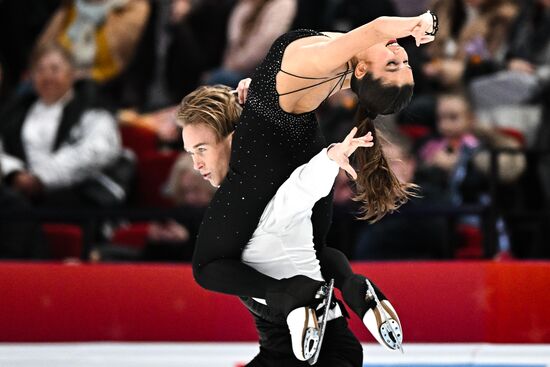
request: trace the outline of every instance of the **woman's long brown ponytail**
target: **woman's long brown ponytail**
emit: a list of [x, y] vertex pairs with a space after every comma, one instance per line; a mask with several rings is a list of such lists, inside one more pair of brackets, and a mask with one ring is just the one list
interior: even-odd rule
[[359, 106], [356, 118], [356, 125], [358, 128], [357, 136], [362, 136], [366, 134], [370, 131], [373, 137], [374, 146], [370, 148], [358, 149], [354, 154], [355, 164], [358, 176], [355, 182], [356, 186], [356, 192], [353, 199], [362, 203], [360, 214], [358, 218], [362, 220], [367, 220], [372, 223], [381, 219], [385, 214], [390, 213], [397, 209], [411, 197], [417, 196], [417, 192], [418, 186], [411, 183], [401, 183], [390, 168], [382, 150], [382, 146], [385, 142], [383, 135], [376, 129], [374, 123], [375, 115], [368, 113], [364, 107]]

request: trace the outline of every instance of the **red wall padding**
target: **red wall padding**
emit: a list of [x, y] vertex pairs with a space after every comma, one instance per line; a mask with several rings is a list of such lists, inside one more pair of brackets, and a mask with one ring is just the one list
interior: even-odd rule
[[[190, 267], [185, 265], [74, 265], [17, 263], [0, 263], [0, 342], [55, 341], [93, 341], [110, 340], [133, 341], [252, 341], [256, 339], [252, 318], [236, 298], [204, 291], [194, 283]], [[367, 275], [381, 287], [397, 309], [403, 325], [405, 339], [409, 342], [471, 342], [550, 343], [550, 318], [548, 310], [550, 303], [550, 263], [536, 262], [499, 263], [487, 262], [446, 262], [438, 263], [418, 262], [356, 263], [354, 269]], [[353, 330], [363, 341], [373, 341], [354, 315], [351, 321]]]

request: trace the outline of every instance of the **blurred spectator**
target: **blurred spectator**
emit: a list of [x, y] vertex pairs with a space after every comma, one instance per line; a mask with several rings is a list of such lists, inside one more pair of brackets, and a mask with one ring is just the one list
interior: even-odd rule
[[[101, 204], [91, 200], [96, 197], [90, 194], [106, 187], [98, 178], [103, 169], [115, 163], [121, 152], [120, 138], [113, 116], [105, 110], [95, 109], [92, 102], [74, 86], [75, 71], [70, 54], [60, 46], [53, 44], [46, 44], [36, 49], [31, 59], [31, 77], [36, 93], [24, 95], [5, 108], [0, 120], [3, 128], [1, 137], [6, 154], [2, 158], [2, 164], [6, 185], [30, 199], [37, 205], [57, 207], [76, 207]], [[119, 194], [120, 187], [115, 187], [114, 194]]]
[[[473, 131], [480, 141], [480, 146], [475, 152], [467, 174], [461, 186], [462, 192], [477, 192], [484, 191], [488, 193], [491, 187], [491, 181], [494, 182], [492, 196], [485, 203], [491, 203], [497, 211], [496, 226], [498, 256], [508, 256], [517, 254], [513, 247], [515, 243], [523, 243], [524, 237], [519, 225], [516, 221], [504, 220], [502, 216], [502, 212], [511, 212], [525, 210], [525, 194], [520, 180], [526, 170], [527, 163], [525, 154], [521, 152], [516, 153], [510, 152], [498, 152], [502, 149], [512, 149], [519, 150], [524, 148], [523, 141], [516, 135], [506, 130], [484, 126], [479, 124], [474, 127]], [[491, 151], [497, 151], [498, 153], [495, 163], [497, 169], [492, 168]]]
[[13, 0], [11, 1], [0, 1], [0, 56], [5, 58], [0, 61], [3, 65], [4, 69], [4, 76], [3, 87], [0, 91], [0, 100], [14, 93], [19, 92], [18, 87], [21, 87], [20, 82], [26, 78], [27, 65], [31, 51], [36, 42], [37, 38], [52, 15], [58, 7], [62, 0], [51, 0], [47, 1], [39, 0]]
[[149, 112], [179, 103], [182, 97], [197, 87], [201, 74], [206, 71], [219, 66], [221, 63], [226, 41], [226, 33], [229, 16], [236, 0], [150, 0], [151, 10], [143, 36], [137, 48], [136, 54], [123, 77], [120, 106], [136, 109], [140, 112]]
[[[16, 219], [9, 220], [2, 216], [11, 215], [15, 212], [23, 213], [29, 206], [25, 199], [3, 185], [3, 174], [2, 165], [3, 149], [0, 141], [0, 216], [0, 255], [0, 259], [21, 259], [25, 258], [40, 259], [47, 258], [48, 253], [40, 226], [33, 221], [24, 221]], [[2, 85], [2, 75], [0, 71], [0, 88]]]
[[[420, 154], [422, 161], [422, 172], [430, 183], [437, 186], [447, 194], [453, 206], [484, 204], [491, 204], [489, 195], [490, 180], [494, 180], [496, 190], [493, 205], [500, 209], [513, 209], [517, 202], [514, 190], [519, 179], [525, 170], [526, 162], [523, 154], [506, 153], [500, 154], [497, 159], [497, 176], [493, 177], [490, 154], [490, 150], [503, 149], [519, 149], [523, 146], [520, 140], [504, 131], [490, 127], [484, 127], [477, 124], [467, 97], [460, 93], [440, 94], [437, 105], [437, 126], [440, 137], [429, 140], [421, 149]], [[508, 230], [503, 221], [499, 218], [499, 245], [502, 250], [509, 250]], [[459, 217], [459, 223], [479, 229], [481, 224], [481, 217], [470, 215]]]
[[166, 193], [179, 212], [178, 218], [148, 223], [143, 232], [143, 226], [131, 225], [126, 228], [122, 227], [119, 231], [128, 231], [141, 232], [146, 246], [142, 249], [135, 249], [124, 243], [118, 243], [93, 250], [90, 257], [95, 261], [139, 260], [144, 261], [190, 261], [194, 250], [195, 239], [205, 210], [213, 196], [215, 189], [201, 176], [199, 172], [193, 169], [193, 162], [190, 156], [184, 152], [173, 167], [167, 182]]
[[458, 87], [462, 81], [467, 65], [471, 65], [475, 69], [475, 73], [496, 71], [494, 64], [503, 63], [506, 47], [506, 40], [508, 36], [509, 29], [517, 14], [517, 7], [512, 0], [436, 0], [433, 5], [433, 9], [440, 18], [440, 31], [435, 41], [428, 46], [427, 51], [430, 61], [423, 66], [423, 73], [437, 84], [450, 88]]
[[422, 176], [418, 175], [416, 159], [412, 152], [412, 142], [406, 137], [395, 132], [389, 135], [389, 140], [384, 142], [383, 150], [391, 168], [401, 182], [415, 182], [420, 185], [419, 196], [411, 199], [401, 207], [399, 211], [386, 216], [378, 222], [372, 224], [362, 223], [355, 248], [355, 259], [368, 260], [425, 259], [436, 259], [447, 258], [451, 256], [449, 245], [447, 219], [422, 213], [422, 208], [429, 208], [435, 204], [444, 205], [446, 201], [444, 192], [438, 187], [424, 180]]
[[[0, 220], [0, 259], [48, 259], [49, 253], [47, 245], [39, 223], [32, 220], [25, 220], [1, 217]], [[31, 206], [26, 199], [15, 192], [4, 186], [0, 179], [0, 215], [5, 216], [10, 215], [12, 218], [15, 212], [21, 214], [27, 210]], [[3, 156], [0, 150], [0, 158]]]
[[125, 68], [132, 57], [145, 25], [149, 12], [149, 3], [145, 0], [67, 0], [55, 13], [39, 39], [38, 44], [60, 43], [67, 50], [71, 53], [75, 61], [77, 78], [90, 78], [99, 83], [104, 83], [119, 75]]
[[545, 0], [532, 0], [524, 3], [520, 14], [512, 30], [509, 45], [508, 59], [505, 69], [492, 76], [476, 79], [471, 88], [476, 98], [476, 107], [482, 109], [511, 106], [513, 108], [518, 105], [535, 102], [550, 103], [546, 100], [541, 100], [541, 92], [550, 82], [550, 2]]
[[163, 223], [155, 222], [150, 224], [149, 228], [147, 244], [141, 256], [142, 261], [190, 261], [193, 253], [195, 240], [205, 210], [213, 196], [215, 189], [201, 176], [199, 172], [193, 169], [193, 162], [189, 154], [183, 154], [175, 164], [168, 180], [167, 193], [176, 207], [180, 208], [182, 215], [182, 221], [169, 220]]
[[464, 179], [467, 166], [479, 144], [478, 139], [471, 133], [474, 122], [474, 116], [466, 97], [461, 94], [443, 94], [438, 97], [437, 108], [437, 129], [440, 136], [427, 141], [420, 151], [420, 157], [423, 167], [430, 172], [431, 182], [446, 190], [456, 205], [463, 204], [463, 199], [460, 190], [460, 185]]
[[547, 82], [550, 78], [550, 0], [530, 0], [524, 2], [521, 12], [513, 28], [510, 39], [508, 69], [531, 74], [536, 74]]
[[173, 167], [169, 176], [166, 188], [166, 195], [171, 199], [175, 206], [188, 206], [202, 208], [208, 205], [215, 191], [215, 190], [201, 175], [198, 171], [193, 169], [193, 162], [191, 157], [185, 153], [180, 155]]
[[415, 94], [409, 106], [400, 113], [400, 123], [424, 126], [434, 133], [436, 123], [434, 94], [444, 90], [462, 88], [463, 81], [483, 74], [495, 72], [503, 62], [506, 49], [506, 40], [510, 26], [518, 12], [514, 0], [433, 0], [428, 8], [435, 12], [439, 18], [439, 30], [435, 41], [420, 49], [406, 39], [400, 41], [408, 52], [415, 79]]
[[227, 33], [227, 45], [221, 68], [212, 70], [206, 78], [205, 83], [209, 85], [220, 84], [236, 87], [241, 79], [251, 76], [255, 68], [264, 58], [275, 39], [289, 30], [296, 14], [297, 6], [297, 0], [240, 0], [234, 8], [230, 18]]
[[227, 25], [230, 12], [236, 0], [153, 0], [151, 4], [151, 13], [143, 36], [134, 59], [121, 79], [118, 107], [124, 107], [118, 114], [119, 122], [145, 128], [156, 133], [159, 143], [159, 148], [171, 148], [181, 151], [181, 133], [175, 122], [175, 110], [182, 97], [197, 86], [201, 76], [204, 72], [220, 65], [225, 47]]

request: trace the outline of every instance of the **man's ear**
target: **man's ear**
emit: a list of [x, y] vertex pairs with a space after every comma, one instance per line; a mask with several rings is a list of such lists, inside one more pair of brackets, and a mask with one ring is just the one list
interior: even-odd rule
[[231, 132], [231, 133], [227, 135], [224, 139], [227, 139], [227, 142], [229, 145], [230, 148], [231, 146], [234, 133], [234, 131]]

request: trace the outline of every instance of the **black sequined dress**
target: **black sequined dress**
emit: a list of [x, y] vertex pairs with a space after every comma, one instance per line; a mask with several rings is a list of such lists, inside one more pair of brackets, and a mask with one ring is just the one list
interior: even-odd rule
[[[298, 38], [321, 35], [317, 31], [299, 30], [285, 34], [275, 41], [270, 51], [253, 76], [248, 98], [233, 138], [229, 172], [214, 197], [206, 213], [198, 235], [193, 262], [194, 275], [199, 284], [210, 290], [242, 296], [265, 298], [268, 288], [276, 286], [277, 281], [240, 262], [242, 252], [253, 233], [266, 206], [281, 185], [297, 167], [306, 163], [324, 147], [326, 143], [313, 112], [295, 115], [283, 111], [279, 105], [279, 96], [276, 90], [276, 76], [281, 69], [281, 63], [284, 51], [289, 44]], [[332, 193], [318, 202], [313, 209], [312, 219], [314, 231], [314, 241], [318, 256], [324, 245], [324, 239], [329, 228], [332, 214]]]

